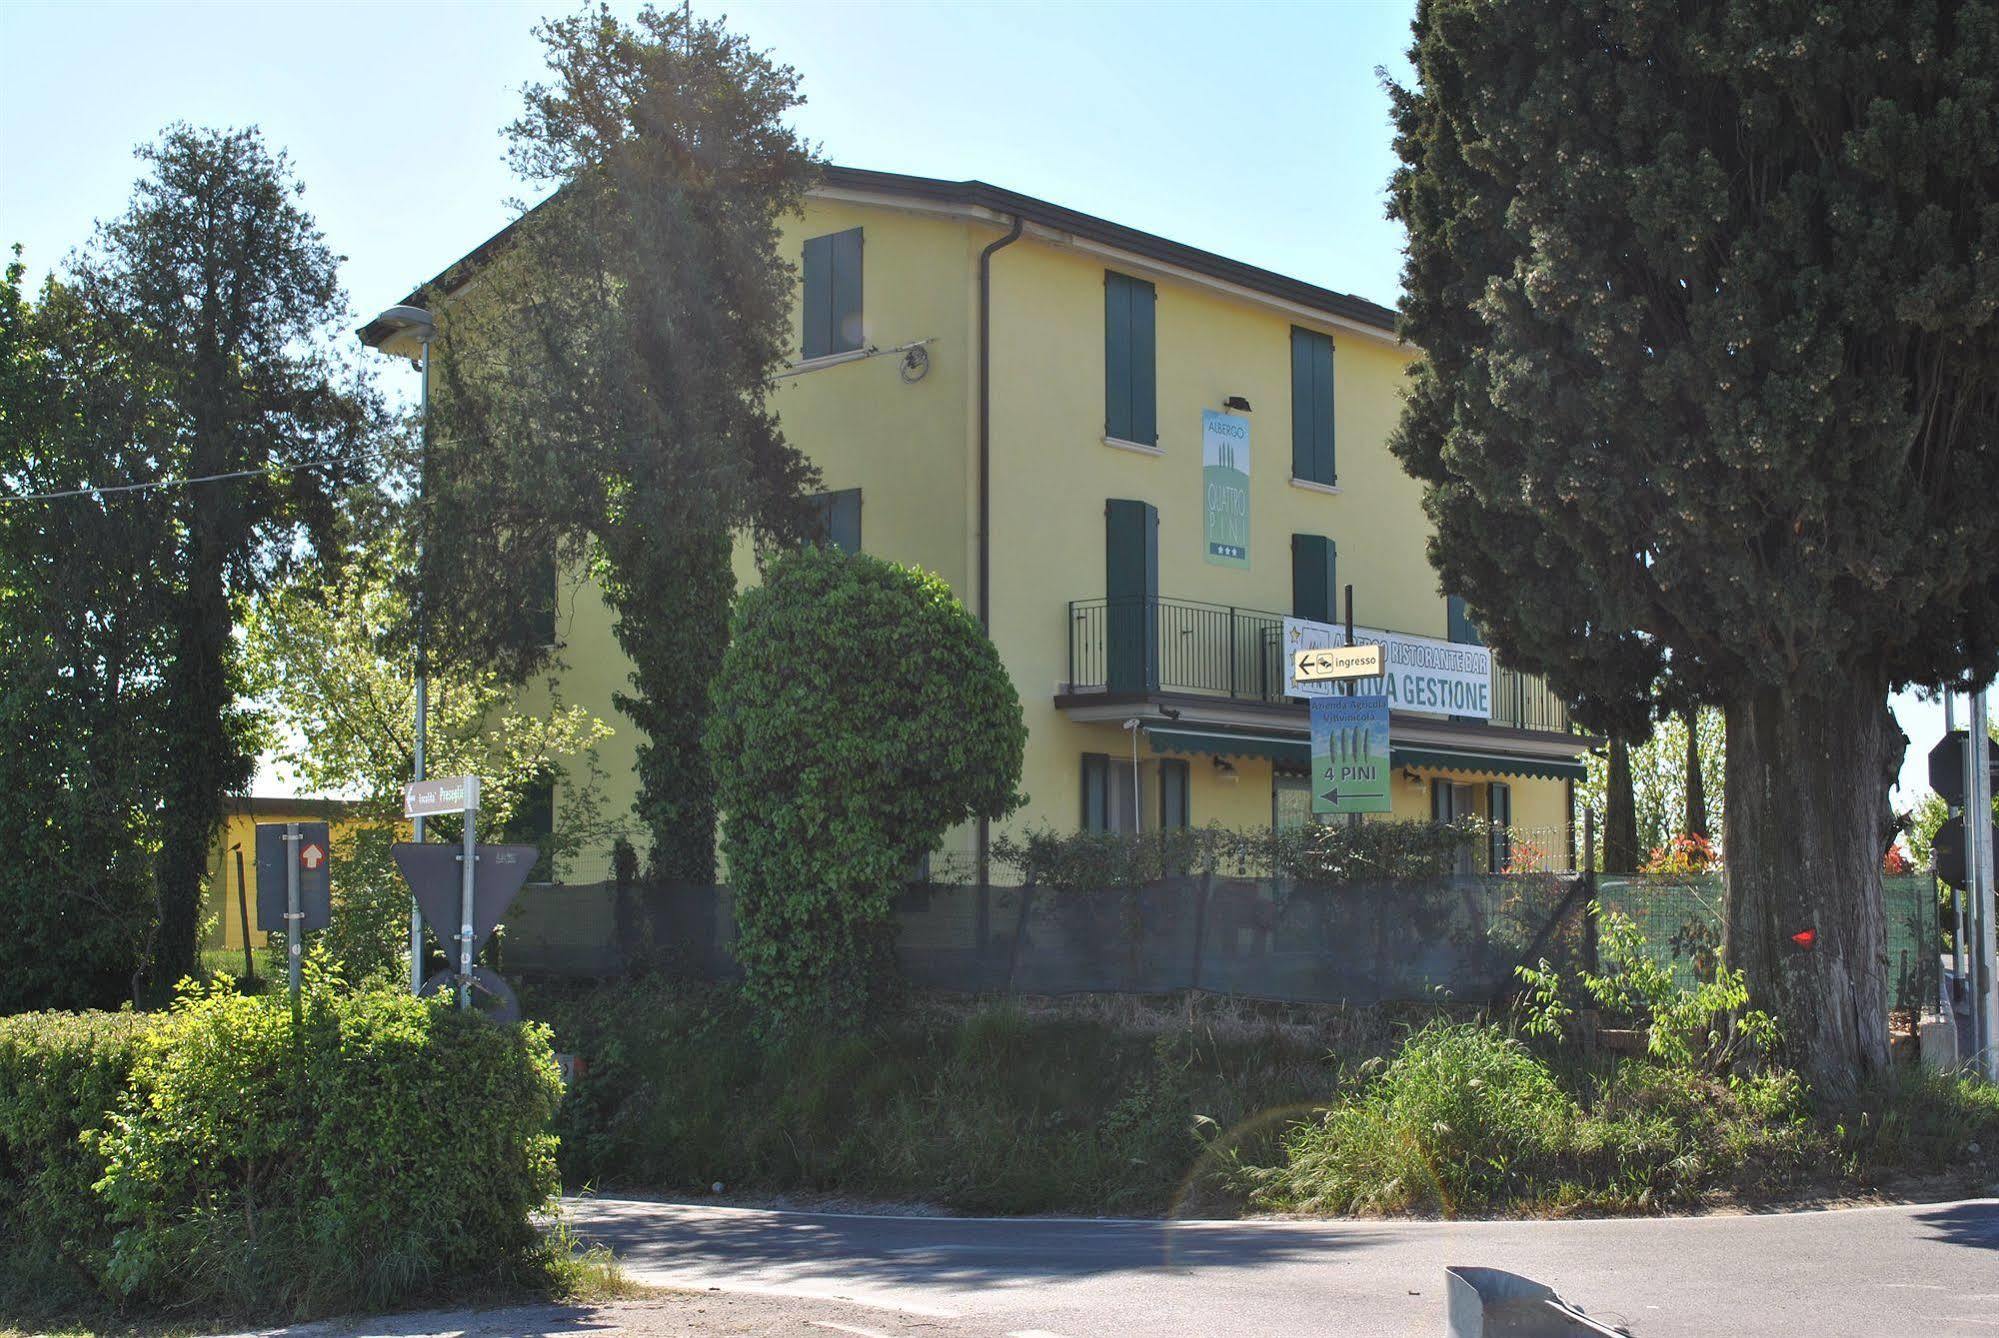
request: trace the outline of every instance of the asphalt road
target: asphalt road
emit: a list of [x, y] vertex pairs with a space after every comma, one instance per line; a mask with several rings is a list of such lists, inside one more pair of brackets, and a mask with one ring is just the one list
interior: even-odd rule
[[[1256, 1335], [1260, 1338], [1433, 1338], [1444, 1330], [1442, 1268], [1459, 1263], [1503, 1268], [1546, 1283], [1593, 1316], [1645, 1338], [1804, 1334], [1816, 1338], [1999, 1334], [1999, 1199], [1767, 1215], [1539, 1222], [1186, 1222], [866, 1216], [683, 1205], [639, 1200], [580, 1199], [569, 1205], [580, 1234], [611, 1246], [635, 1280], [660, 1286], [819, 1299], [880, 1316], [879, 1332], [1066, 1338], [1100, 1335]], [[876, 1332], [845, 1319], [817, 1325], [832, 1332]]]

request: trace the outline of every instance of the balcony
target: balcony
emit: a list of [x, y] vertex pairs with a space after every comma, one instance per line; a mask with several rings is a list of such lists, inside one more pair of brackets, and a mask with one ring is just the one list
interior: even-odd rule
[[[1162, 598], [1098, 599], [1069, 602], [1068, 690], [1073, 693], [1184, 693], [1244, 702], [1285, 703], [1284, 615], [1267, 611]], [[1541, 678], [1494, 665], [1491, 726], [1559, 733], [1572, 732], [1567, 709]]]

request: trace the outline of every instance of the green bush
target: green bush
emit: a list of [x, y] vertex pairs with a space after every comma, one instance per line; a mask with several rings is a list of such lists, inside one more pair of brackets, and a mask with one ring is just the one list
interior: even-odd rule
[[35, 1309], [95, 1293], [101, 1262], [112, 1236], [92, 1186], [104, 1172], [104, 1160], [94, 1140], [124, 1091], [151, 1019], [130, 1012], [85, 1014], [47, 1013], [0, 1017], [0, 1294], [12, 1309], [25, 1305]]
[[1357, 1093], [1333, 1106], [1320, 1120], [1299, 1126], [1288, 1141], [1288, 1162], [1272, 1178], [1261, 1197], [1274, 1206], [1309, 1212], [1388, 1213], [1434, 1208], [1451, 1216], [1498, 1199], [1528, 1195], [1557, 1173], [1579, 1111], [1544, 1063], [1491, 1025], [1437, 1021], [1416, 1032], [1392, 1061], [1371, 1074]]
[[893, 979], [891, 904], [918, 862], [959, 822], [1003, 817], [1017, 806], [1025, 731], [1019, 699], [990, 638], [939, 577], [863, 555], [811, 547], [768, 562], [762, 585], [740, 595], [714, 695], [707, 745], [715, 776], [746, 993], [768, 1027], [856, 1025], [870, 1014]]
[[522, 1280], [544, 1260], [534, 1218], [557, 1191], [554, 1138], [547, 1132], [561, 1094], [545, 1030], [537, 1026], [501, 1027], [443, 1005], [384, 990], [348, 993], [315, 979], [296, 1034], [286, 996], [243, 997], [218, 989], [186, 995], [141, 1041], [129, 1093], [102, 1139], [105, 1172], [98, 1191], [116, 1234], [103, 1274], [118, 1294], [155, 1305], [297, 1314], [389, 1305], [443, 1285]]

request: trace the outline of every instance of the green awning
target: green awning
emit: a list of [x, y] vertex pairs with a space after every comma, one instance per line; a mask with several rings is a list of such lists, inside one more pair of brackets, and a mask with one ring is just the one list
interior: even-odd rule
[[1582, 761], [1523, 757], [1474, 751], [1423, 749], [1391, 746], [1391, 766], [1453, 770], [1495, 775], [1580, 780], [1585, 777], [1585, 767]]
[[1223, 729], [1167, 728], [1147, 726], [1146, 734], [1156, 752], [1209, 754], [1232, 757], [1241, 756], [1262, 758], [1303, 769], [1310, 765], [1309, 744], [1306, 739]]

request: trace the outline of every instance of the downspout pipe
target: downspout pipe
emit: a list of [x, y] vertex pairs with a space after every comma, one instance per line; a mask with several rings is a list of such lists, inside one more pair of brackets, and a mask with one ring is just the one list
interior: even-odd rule
[[[991, 471], [991, 269], [993, 254], [1019, 240], [1024, 228], [1024, 215], [1014, 214], [1008, 232], [982, 249], [979, 260], [978, 291], [979, 309], [977, 537], [977, 612], [981, 625], [991, 635], [990, 475]], [[990, 820], [983, 817], [978, 822], [976, 859], [978, 886], [983, 889], [989, 886]]]

